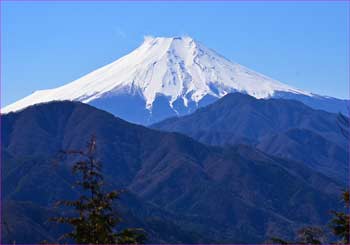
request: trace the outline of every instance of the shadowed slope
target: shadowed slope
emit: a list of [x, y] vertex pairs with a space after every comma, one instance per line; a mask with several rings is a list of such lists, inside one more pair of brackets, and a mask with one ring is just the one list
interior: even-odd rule
[[151, 127], [167, 131], [180, 132], [204, 143], [214, 145], [232, 145], [238, 143], [245, 143], [259, 148], [269, 153], [305, 163], [318, 170], [345, 183], [347, 170], [346, 156], [347, 143], [337, 124], [337, 115], [319, 110], [315, 110], [297, 101], [280, 99], [256, 99], [250, 96], [237, 93], [226, 96], [218, 101], [187, 116], [167, 119]]
[[[159, 132], [125, 122], [110, 114], [85, 104], [69, 102], [54, 102], [30, 107], [18, 113], [11, 113], [2, 117], [3, 195], [3, 200], [7, 202], [29, 202], [36, 207], [50, 208], [56, 200], [73, 198], [78, 194], [71, 188], [72, 180], [69, 163], [65, 162], [54, 165], [52, 160], [60, 149], [81, 149], [92, 134], [96, 135], [98, 147], [98, 155], [102, 162], [109, 188], [127, 188], [135, 198], [127, 199], [122, 202], [124, 214], [130, 213], [135, 226], [142, 226], [148, 231], [152, 242], [261, 242], [271, 235], [289, 236], [294, 228], [307, 224], [325, 224], [328, 220], [328, 210], [333, 209], [339, 205], [337, 192], [341, 189], [340, 185], [302, 164], [270, 156], [250, 147], [241, 145], [228, 149], [206, 146], [180, 134]], [[24, 208], [23, 212], [17, 215], [11, 210], [8, 214], [8, 222], [25, 223], [31, 210]], [[38, 242], [38, 231], [30, 222], [25, 225], [34, 235], [18, 242]], [[57, 237], [59, 232], [47, 230], [47, 225], [36, 219], [39, 226], [52, 237]], [[12, 223], [13, 230], [19, 236], [24, 229]]]

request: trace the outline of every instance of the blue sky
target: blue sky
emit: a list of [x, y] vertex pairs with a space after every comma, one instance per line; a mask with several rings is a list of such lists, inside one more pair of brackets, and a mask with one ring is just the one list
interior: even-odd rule
[[1, 58], [2, 106], [9, 104], [39, 89], [53, 88], [71, 81], [128, 53], [141, 44], [145, 35], [162, 36], [174, 36], [189, 35], [231, 60], [298, 88], [317, 93], [342, 98], [349, 98], [348, 79], [349, 69], [348, 56], [349, 2], [314, 2], [307, 2], [149, 2], [1, 2]]

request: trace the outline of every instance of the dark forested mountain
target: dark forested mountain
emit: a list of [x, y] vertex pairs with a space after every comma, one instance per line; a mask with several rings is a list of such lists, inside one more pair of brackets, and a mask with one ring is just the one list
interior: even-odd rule
[[257, 148], [262, 150], [267, 153], [289, 159], [292, 159], [301, 162], [306, 163], [313, 168], [334, 178], [339, 179], [339, 181], [346, 182], [348, 178], [348, 164], [347, 157], [348, 155], [346, 149], [318, 134], [310, 130], [293, 128], [295, 129], [290, 129], [284, 132], [262, 138], [257, 146]]
[[298, 101], [282, 99], [257, 99], [248, 95], [234, 93], [226, 96], [218, 101], [187, 116], [168, 119], [152, 126], [155, 128], [167, 131], [183, 133], [203, 143], [214, 145], [230, 145], [241, 143], [252, 145], [270, 154], [305, 163], [327, 175], [345, 183], [347, 170], [347, 143], [337, 124], [337, 115], [320, 110], [313, 109]]
[[[76, 102], [51, 102], [30, 107], [17, 113], [10, 113], [2, 116], [1, 140], [3, 203], [4, 222], [7, 227], [2, 229], [4, 242], [15, 241], [19, 243], [37, 243], [45, 239], [54, 242], [66, 227], [58, 227], [47, 222], [48, 217], [59, 211], [51, 207], [57, 200], [74, 198], [78, 194], [72, 187], [73, 181], [69, 162], [57, 162], [57, 153], [62, 149], [82, 149], [92, 134], [96, 135], [98, 157], [102, 162], [106, 180], [109, 184], [109, 188], [125, 188], [130, 191], [123, 196], [119, 209], [127, 222], [137, 227], [143, 227], [149, 235], [149, 242], [158, 243], [243, 243], [252, 243], [263, 242], [270, 236], [290, 237], [298, 227], [309, 224], [325, 225], [329, 218], [329, 210], [339, 207], [339, 193], [342, 189], [342, 185], [302, 163], [271, 156], [249, 146], [240, 145], [224, 148], [204, 145], [186, 136], [175, 133], [162, 132], [131, 124], [88, 105]], [[327, 127], [331, 121], [320, 116], [321, 123], [315, 125], [318, 130], [328, 134], [328, 139], [336, 140], [338, 135]], [[311, 120], [295, 118], [291, 109], [289, 117], [282, 121], [294, 120], [294, 125], [303, 121], [305, 125], [314, 125]], [[254, 128], [247, 127], [245, 132], [247, 136], [265, 135], [259, 131], [255, 132]], [[223, 106], [221, 119], [231, 114], [232, 106]], [[206, 123], [220, 121], [218, 113], [208, 117]], [[235, 115], [249, 125], [249, 116]], [[216, 106], [235, 97], [230, 96], [214, 105]], [[236, 107], [241, 108], [246, 104], [237, 102]], [[209, 107], [198, 112], [202, 113], [213, 108]], [[194, 123], [187, 125], [194, 130]], [[262, 114], [252, 116], [263, 118]], [[273, 115], [281, 111], [277, 108]], [[244, 100], [253, 100], [246, 96]], [[233, 128], [237, 128], [232, 121]]]

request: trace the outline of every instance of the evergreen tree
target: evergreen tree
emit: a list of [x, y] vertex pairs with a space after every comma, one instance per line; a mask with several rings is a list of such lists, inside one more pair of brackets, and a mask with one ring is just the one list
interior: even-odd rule
[[[343, 196], [342, 199], [345, 205], [345, 211], [341, 212], [335, 211], [331, 211], [331, 212], [334, 216], [330, 223], [330, 226], [332, 230], [333, 234], [340, 238], [339, 243], [349, 244], [350, 242], [350, 221], [349, 223], [350, 218], [349, 211], [350, 204], [349, 191], [349, 187], [348, 190], [343, 192]], [[342, 114], [340, 113], [338, 116], [338, 125], [343, 135], [349, 142], [350, 138], [350, 119]]]
[[287, 241], [280, 238], [275, 238], [277, 237], [271, 238], [268, 242], [268, 243], [277, 244], [322, 244], [324, 240], [324, 232], [318, 227], [308, 226], [300, 229], [297, 233], [297, 237], [296, 241]]
[[298, 231], [298, 235], [297, 244], [322, 244], [323, 242], [324, 233], [319, 227], [315, 227], [309, 226], [303, 228]]
[[120, 232], [116, 232], [115, 227], [121, 220], [115, 213], [112, 207], [113, 201], [119, 198], [121, 191], [104, 192], [103, 189], [104, 182], [101, 170], [102, 166], [100, 162], [95, 158], [96, 148], [96, 140], [93, 136], [88, 143], [86, 151], [63, 151], [64, 155], [78, 155], [79, 159], [72, 167], [73, 174], [77, 177], [78, 181], [74, 184], [82, 191], [80, 197], [73, 201], [67, 200], [58, 202], [58, 206], [64, 206], [73, 208], [76, 215], [67, 217], [63, 216], [54, 218], [51, 220], [57, 223], [68, 224], [73, 227], [72, 231], [64, 235], [62, 238], [74, 240], [78, 244], [120, 244], [124, 243], [131, 244], [142, 243], [146, 239], [142, 229], [127, 229]]
[[292, 244], [292, 243], [287, 241], [280, 238], [274, 237], [271, 238], [265, 243], [270, 244]]
[[334, 235], [340, 238], [339, 243], [344, 244], [349, 244], [350, 242], [350, 218], [348, 209], [350, 204], [349, 197], [349, 191], [345, 191], [343, 194], [343, 200], [345, 204], [345, 208], [348, 210], [344, 212], [332, 211], [331, 211], [334, 216], [330, 223], [330, 226]]

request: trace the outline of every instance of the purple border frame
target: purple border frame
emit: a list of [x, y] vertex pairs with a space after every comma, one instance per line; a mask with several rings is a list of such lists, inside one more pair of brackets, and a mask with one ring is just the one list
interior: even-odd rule
[[298, 3], [305, 2], [330, 2], [328, 3], [337, 2], [350, 2], [350, 0], [0, 0], [0, 4], [2, 2], [94, 2], [98, 3], [109, 2], [158, 2], [168, 3], [177, 2], [184, 2], [182, 3], [190, 2], [194, 3], [199, 2], [210, 2], [214, 3], [227, 2], [294, 2]]
[[[137, 3], [146, 2], [161, 2], [165, 3], [180, 2], [186, 3], [187, 2], [210, 2], [214, 3], [227, 2], [301, 2], [299, 3], [306, 2], [350, 2], [350, 0], [100, 0], [102, 1], [96, 0], [0, 0], [0, 108], [2, 108], [1, 102], [2, 92], [2, 55], [2, 14], [2, 3], [5, 2], [45, 2], [94, 2], [98, 3], [109, 2], [133, 2]], [[2, 201], [2, 155], [0, 151], [0, 244], [5, 245], [2, 241]], [[348, 43], [347, 50], [348, 57], [347, 61], [348, 75], [347, 79], [348, 85], [348, 110], [350, 115], [350, 48]], [[1, 112], [0, 114], [0, 148], [1, 150], [2, 138], [2, 127]], [[348, 149], [349, 149], [347, 158], [350, 166], [350, 142], [348, 142]], [[347, 182], [348, 189], [350, 186], [350, 170], [349, 170], [347, 178], [348, 184]], [[349, 5], [347, 18], [347, 22], [350, 23], [350, 7]], [[350, 41], [350, 30], [347, 28], [347, 37]], [[246, 245], [251, 243], [246, 243], [244, 244], [231, 244], [234, 245]], [[151, 245], [166, 245], [164, 244], [148, 244]], [[350, 207], [348, 207], [348, 211], [350, 214]], [[260, 244], [250, 244], [253, 245], [262, 245]], [[31, 244], [22, 244], [25, 245], [33, 245]], [[76, 245], [74, 244], [65, 244], [68, 245]], [[103, 245], [111, 245], [109, 244], [100, 244]], [[350, 123], [350, 116], [349, 118], [349, 125]], [[332, 245], [327, 243], [325, 245]], [[299, 245], [297, 244], [290, 244], [293, 245]], [[197, 244], [200, 245], [205, 245], [203, 244]]]

